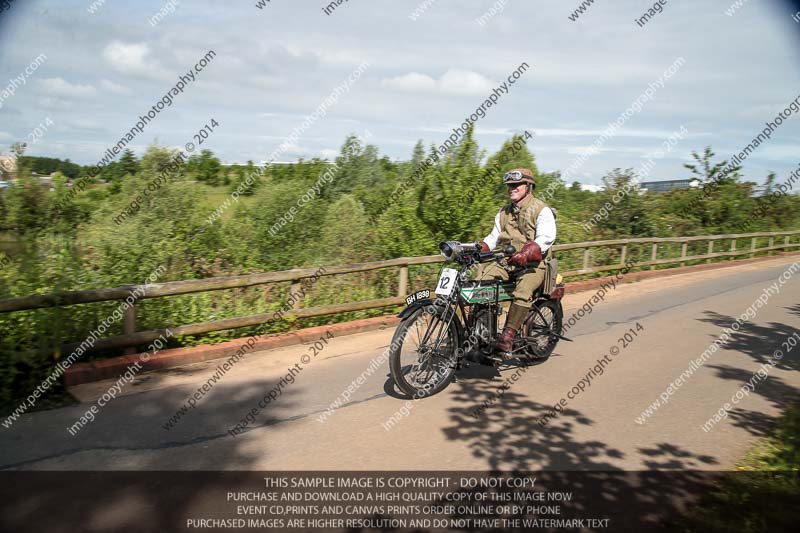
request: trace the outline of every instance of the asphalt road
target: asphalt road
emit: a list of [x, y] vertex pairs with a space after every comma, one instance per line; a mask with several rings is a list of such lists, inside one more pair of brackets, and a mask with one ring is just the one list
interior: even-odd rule
[[[718, 337], [799, 257], [795, 256], [735, 267], [620, 285], [567, 333], [575, 342], [561, 342], [550, 360], [521, 370], [509, 369], [498, 375], [493, 369], [474, 366], [461, 372], [460, 379], [435, 397], [407, 404], [393, 389], [384, 363], [352, 395], [351, 401], [321, 422], [320, 416], [390, 343], [391, 329], [331, 339], [317, 357], [302, 365], [302, 355], [314, 353], [309, 344], [250, 354], [224, 375], [184, 418], [168, 431], [163, 426], [193, 392], [211, 377], [219, 361], [142, 374], [73, 437], [67, 430], [114, 381], [94, 383], [73, 388], [81, 405], [23, 415], [10, 429], [0, 428], [0, 468], [47, 470], [148, 470], [433, 469], [617, 470], [677, 469], [728, 470], [800, 392], [800, 345], [783, 357], [726, 418], [707, 432], [700, 427], [754, 375], [786, 338], [800, 333], [800, 272], [795, 273], [706, 363], [691, 373], [669, 399], [642, 424], [635, 421]], [[228, 431], [298, 362], [302, 369], [276, 400], [255, 416], [255, 423], [234, 438]], [[614, 346], [619, 351], [580, 394], [568, 399], [563, 412], [542, 427], [536, 422], [575, 387]], [[515, 373], [519, 379], [477, 417], [472, 413]], [[566, 296], [566, 318], [592, 296], [592, 291]], [[408, 414], [387, 430], [383, 424], [402, 409]], [[632, 327], [631, 342], [621, 339]]]

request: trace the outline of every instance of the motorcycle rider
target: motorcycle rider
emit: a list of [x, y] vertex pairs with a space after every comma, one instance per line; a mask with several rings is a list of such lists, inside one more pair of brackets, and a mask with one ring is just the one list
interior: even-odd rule
[[[487, 252], [497, 247], [512, 245], [517, 251], [508, 259], [508, 264], [523, 268], [522, 273], [516, 276], [516, 285], [513, 294], [514, 299], [509, 309], [504, 328], [497, 340], [496, 349], [501, 352], [508, 352], [512, 350], [513, 342], [531, 307], [533, 293], [544, 281], [546, 273], [546, 263], [552, 256], [552, 245], [556, 238], [556, 216], [553, 210], [541, 200], [534, 197], [535, 182], [531, 170], [523, 168], [509, 170], [503, 177], [503, 182], [508, 188], [510, 203], [500, 209], [495, 217], [493, 230], [480, 243], [482, 251]], [[509, 279], [510, 275], [509, 271], [495, 263], [488, 263], [481, 266], [476, 276], [477, 280]]]

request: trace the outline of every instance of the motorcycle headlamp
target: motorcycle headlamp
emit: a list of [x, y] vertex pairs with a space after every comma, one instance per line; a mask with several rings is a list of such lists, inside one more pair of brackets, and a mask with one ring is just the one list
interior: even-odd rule
[[439, 244], [440, 254], [448, 261], [453, 261], [458, 262], [468, 255], [473, 254], [480, 250], [480, 243], [467, 243], [463, 244], [457, 241], [444, 241]]

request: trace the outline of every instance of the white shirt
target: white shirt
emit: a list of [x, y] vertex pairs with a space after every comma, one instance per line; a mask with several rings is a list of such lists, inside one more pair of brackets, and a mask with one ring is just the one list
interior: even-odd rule
[[[556, 223], [554, 215], [552, 211], [549, 207], [545, 207], [540, 213], [537, 218], [536, 227], [536, 236], [534, 240], [540, 247], [543, 255], [549, 249], [556, 239]], [[497, 212], [494, 222], [494, 226], [491, 232], [483, 240], [491, 250], [495, 248], [501, 232], [500, 223], [500, 216], [502, 209]]]

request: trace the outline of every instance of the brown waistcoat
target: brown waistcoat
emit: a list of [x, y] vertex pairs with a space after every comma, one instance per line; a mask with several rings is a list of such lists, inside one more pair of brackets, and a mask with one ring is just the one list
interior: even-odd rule
[[[501, 231], [497, 246], [503, 246], [510, 244], [519, 250], [528, 242], [533, 241], [537, 235], [536, 223], [539, 215], [544, 208], [549, 207], [542, 201], [530, 194], [516, 206], [509, 204], [500, 210], [500, 227]], [[544, 255], [543, 260], [549, 260], [552, 256], [552, 246]], [[555, 217], [557, 213], [551, 208]]]

